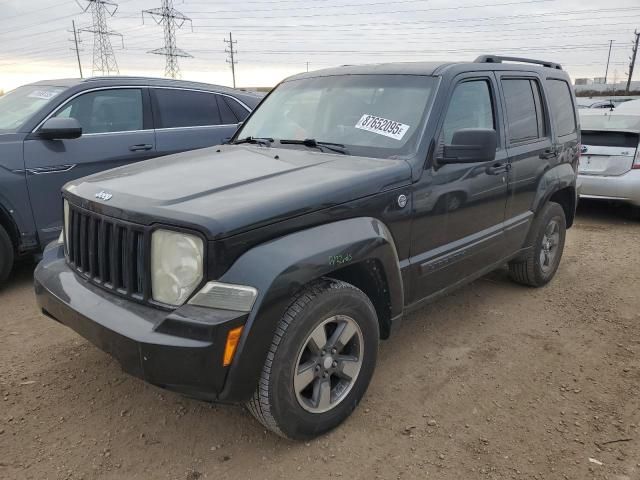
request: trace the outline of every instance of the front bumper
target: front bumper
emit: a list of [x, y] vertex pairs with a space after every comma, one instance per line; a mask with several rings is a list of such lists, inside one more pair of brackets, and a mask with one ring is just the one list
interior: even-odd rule
[[580, 198], [587, 198], [622, 201], [640, 207], [640, 169], [635, 169], [619, 176], [605, 176], [589, 175], [579, 174], [579, 180], [581, 183]]
[[170, 312], [154, 308], [121, 298], [87, 282], [75, 274], [65, 262], [62, 245], [52, 244], [46, 249], [42, 260], [36, 268], [34, 279], [37, 302], [44, 314], [69, 327], [112, 356], [120, 363], [124, 371], [155, 385], [206, 400], [217, 400], [225, 385], [228, 367], [223, 367], [223, 353], [228, 331], [245, 323], [247, 314], [186, 305]]

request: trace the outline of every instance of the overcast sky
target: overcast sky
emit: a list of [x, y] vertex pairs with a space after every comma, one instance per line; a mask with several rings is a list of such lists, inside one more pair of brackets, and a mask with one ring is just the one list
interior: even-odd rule
[[[608, 79], [625, 80], [634, 28], [640, 29], [640, 2], [633, 0], [415, 0], [386, 1], [379, 0], [176, 0], [174, 6], [192, 19], [193, 31], [189, 23], [176, 33], [178, 47], [192, 54], [193, 59], [180, 59], [182, 78], [231, 85], [231, 70], [226, 62], [224, 38], [232, 31], [238, 52], [236, 69], [238, 86], [272, 86], [285, 76], [306, 70], [308, 61], [310, 70], [345, 64], [432, 60], [471, 60], [482, 53], [537, 57], [562, 63], [573, 78], [604, 76], [609, 40], [614, 40]], [[70, 30], [73, 19], [79, 28], [91, 27], [91, 17], [73, 0], [0, 0], [0, 89], [8, 90], [22, 84], [43, 79], [79, 76]], [[164, 72], [164, 57], [145, 53], [164, 44], [163, 30], [149, 17], [142, 21], [141, 10], [160, 7], [160, 0], [121, 0], [114, 16], [108, 19], [109, 28], [123, 35], [124, 48], [119, 37], [111, 37], [120, 74], [162, 76]], [[92, 72], [93, 33], [81, 33], [81, 61], [86, 76]], [[640, 78], [639, 66], [633, 79]]]

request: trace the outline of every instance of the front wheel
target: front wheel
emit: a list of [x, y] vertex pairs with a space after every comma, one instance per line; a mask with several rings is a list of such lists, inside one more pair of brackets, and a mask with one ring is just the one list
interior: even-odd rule
[[566, 233], [566, 220], [564, 211], [560, 205], [554, 202], [549, 202], [543, 208], [536, 218], [531, 228], [528, 245], [530, 249], [524, 257], [510, 262], [509, 267], [511, 278], [518, 283], [535, 287], [540, 287], [548, 283], [554, 276], [558, 268], [564, 248]]
[[379, 330], [376, 312], [368, 297], [353, 285], [333, 279], [321, 279], [308, 287], [298, 295], [279, 322], [263, 369], [257, 390], [247, 406], [253, 415], [267, 428], [277, 434], [290, 439], [310, 439], [333, 429], [345, 420], [356, 407], [369, 385], [376, 363]]
[[0, 289], [9, 276], [13, 266], [14, 260], [14, 249], [12, 241], [4, 228], [0, 224]]

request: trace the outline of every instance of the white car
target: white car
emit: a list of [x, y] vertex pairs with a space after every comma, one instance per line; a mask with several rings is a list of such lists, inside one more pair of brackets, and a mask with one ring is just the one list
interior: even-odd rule
[[582, 142], [579, 168], [580, 198], [586, 198], [622, 201], [640, 208], [640, 114], [624, 114], [617, 109], [607, 115], [593, 114], [581, 115]]

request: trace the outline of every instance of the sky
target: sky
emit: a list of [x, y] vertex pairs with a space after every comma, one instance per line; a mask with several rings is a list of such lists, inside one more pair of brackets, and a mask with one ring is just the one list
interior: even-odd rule
[[[340, 65], [402, 61], [471, 60], [484, 53], [540, 58], [561, 63], [573, 78], [604, 76], [610, 39], [613, 43], [608, 80], [625, 81], [634, 29], [640, 30], [640, 3], [636, 0], [414, 0], [174, 0], [174, 8], [193, 20], [177, 31], [177, 46], [194, 57], [179, 59], [181, 78], [231, 86], [232, 77], [223, 40], [232, 32], [237, 52], [236, 79], [238, 87], [268, 87], [295, 73]], [[20, 85], [44, 79], [79, 77], [78, 65], [73, 45], [72, 20], [79, 29], [91, 28], [91, 14], [82, 12], [87, 0], [0, 0], [0, 90], [8, 91]], [[146, 53], [164, 45], [163, 28], [142, 10], [160, 7], [160, 0], [120, 0], [114, 15], [107, 19], [109, 29], [123, 35], [110, 37], [121, 75], [164, 76], [165, 57]], [[85, 77], [92, 73], [93, 33], [80, 32], [80, 58]], [[640, 79], [640, 65], [633, 79]]]

